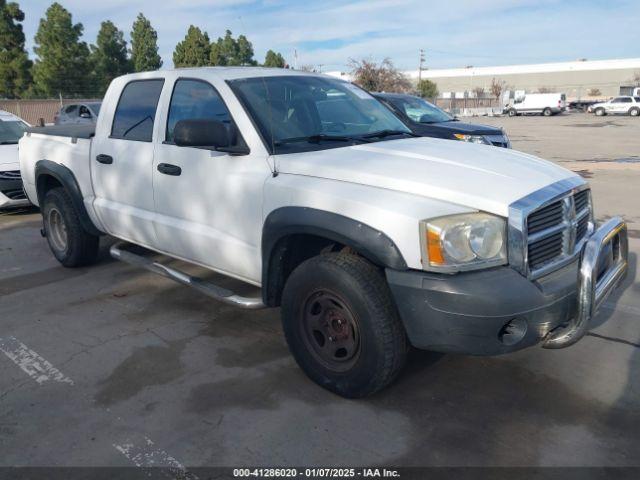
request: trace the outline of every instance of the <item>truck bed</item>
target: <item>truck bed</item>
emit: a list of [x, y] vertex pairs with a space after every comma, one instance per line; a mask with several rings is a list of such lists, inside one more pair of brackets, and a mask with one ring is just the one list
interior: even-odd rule
[[57, 125], [42, 127], [30, 127], [25, 130], [29, 133], [32, 133], [55, 136], [87, 139], [92, 138], [95, 134], [95, 125]]
[[73, 173], [85, 200], [90, 201], [93, 195], [90, 170], [91, 145], [95, 130], [95, 125], [61, 125], [60, 126], [34, 127], [27, 129], [27, 134], [20, 139], [19, 146], [19, 154], [21, 166], [23, 185], [31, 201], [37, 204], [38, 201], [35, 182], [36, 164], [42, 160], [46, 160], [54, 162], [67, 168]]

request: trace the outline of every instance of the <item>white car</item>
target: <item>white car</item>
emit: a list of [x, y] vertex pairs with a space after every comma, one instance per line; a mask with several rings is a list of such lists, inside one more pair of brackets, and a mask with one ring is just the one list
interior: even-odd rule
[[588, 111], [593, 113], [598, 116], [601, 116], [609, 114], [617, 114], [635, 116], [640, 116], [640, 96], [621, 96], [602, 103], [597, 103], [589, 107]]
[[[99, 236], [105, 232], [122, 240], [111, 248], [112, 256], [186, 284], [218, 300], [242, 308], [280, 307], [284, 334], [295, 359], [309, 377], [327, 389], [347, 397], [361, 397], [376, 392], [394, 380], [404, 364], [409, 346], [436, 351], [483, 355], [503, 354], [538, 344], [556, 349], [576, 343], [587, 331], [591, 316], [626, 273], [628, 249], [625, 223], [618, 217], [596, 226], [589, 186], [579, 175], [547, 161], [513, 150], [431, 138], [418, 138], [378, 100], [356, 86], [331, 77], [290, 70], [251, 68], [203, 68], [139, 73], [120, 77], [110, 83], [96, 127], [62, 126], [33, 129], [20, 141], [20, 160], [27, 194], [42, 210], [45, 236], [55, 257], [67, 268], [96, 262]], [[234, 277], [261, 289], [255, 296], [243, 296], [128, 249], [133, 244]]]
[[10, 207], [27, 206], [29, 202], [23, 190], [20, 172], [18, 153], [18, 142], [29, 125], [17, 116], [5, 111], [0, 111], [0, 209]]

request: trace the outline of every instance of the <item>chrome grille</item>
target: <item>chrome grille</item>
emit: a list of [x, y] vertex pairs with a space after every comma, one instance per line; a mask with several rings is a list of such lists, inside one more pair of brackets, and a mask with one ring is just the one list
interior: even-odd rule
[[551, 265], [565, 258], [571, 257], [582, 247], [581, 242], [588, 232], [591, 219], [590, 196], [590, 191], [586, 189], [573, 194], [569, 194], [558, 200], [531, 213], [527, 219], [527, 235], [528, 239], [527, 252], [529, 270], [534, 274], [542, 269]]
[[21, 176], [19, 169], [18, 171], [4, 171], [0, 172], [0, 180], [18, 180], [22, 177]]
[[594, 230], [594, 224], [590, 191], [586, 183], [579, 178], [575, 177], [558, 182], [533, 193], [509, 206], [509, 261], [511, 266], [529, 278], [535, 279], [547, 274], [573, 261], [579, 254], [585, 242]]

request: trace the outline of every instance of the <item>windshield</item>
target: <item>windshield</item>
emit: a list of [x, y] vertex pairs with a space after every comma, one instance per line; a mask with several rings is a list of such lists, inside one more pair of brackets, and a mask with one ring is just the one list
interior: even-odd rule
[[19, 140], [23, 135], [27, 126], [23, 122], [19, 121], [0, 121], [0, 145], [13, 144], [17, 144]]
[[405, 96], [407, 97], [389, 97], [388, 101], [392, 103], [395, 107], [405, 114], [412, 120], [419, 123], [434, 123], [452, 121], [453, 117], [441, 109], [419, 97]]
[[256, 124], [272, 153], [289, 153], [339, 147], [351, 144], [406, 137], [411, 134], [407, 127], [376, 99], [362, 89], [341, 80], [308, 76], [275, 76], [228, 81], [230, 85], [244, 104]]

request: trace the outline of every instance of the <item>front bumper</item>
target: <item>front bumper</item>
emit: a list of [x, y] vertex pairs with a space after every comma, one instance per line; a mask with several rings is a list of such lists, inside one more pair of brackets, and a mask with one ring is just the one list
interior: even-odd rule
[[23, 206], [29, 205], [30, 203], [25, 194], [19, 171], [0, 171], [0, 208]]
[[415, 271], [386, 270], [386, 276], [409, 339], [415, 347], [428, 350], [479, 355], [497, 355], [522, 349], [544, 341], [544, 347], [559, 348], [573, 344], [586, 333], [589, 321], [606, 297], [623, 278], [627, 265], [627, 247], [626, 226], [620, 219], [612, 219], [599, 228], [585, 245], [581, 257], [563, 268], [534, 281], [529, 280], [510, 267], [502, 267], [481, 271], [446, 275]]

